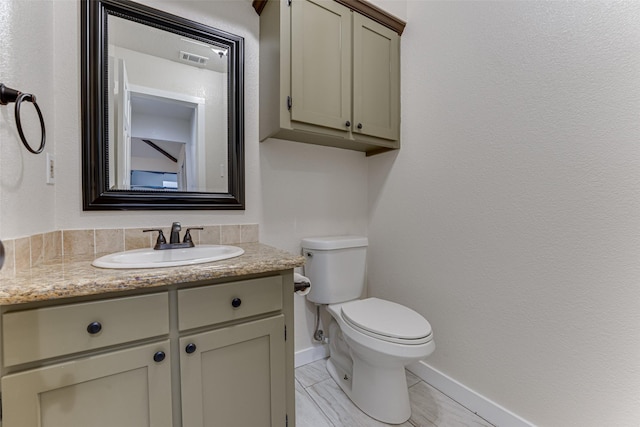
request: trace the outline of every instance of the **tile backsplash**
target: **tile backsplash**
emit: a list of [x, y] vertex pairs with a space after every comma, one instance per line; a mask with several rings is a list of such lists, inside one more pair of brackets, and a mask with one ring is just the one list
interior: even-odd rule
[[[17, 272], [37, 266], [44, 262], [61, 256], [110, 253], [120, 251], [153, 247], [158, 233], [144, 233], [142, 228], [121, 228], [119, 229], [100, 229], [62, 230], [13, 239], [8, 239], [3, 241], [5, 248], [5, 260], [4, 265], [0, 271], [0, 277], [13, 275]], [[203, 226], [203, 230], [192, 230], [191, 235], [195, 244], [229, 244], [258, 242], [259, 234], [259, 224], [243, 224], [239, 225], [182, 225], [181, 239], [187, 228]], [[169, 239], [168, 230], [165, 230], [165, 236]]]

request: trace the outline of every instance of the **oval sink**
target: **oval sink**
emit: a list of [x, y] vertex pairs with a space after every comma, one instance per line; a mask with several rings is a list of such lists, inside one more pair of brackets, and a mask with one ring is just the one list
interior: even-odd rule
[[164, 250], [145, 249], [141, 249], [119, 252], [103, 256], [94, 260], [91, 264], [97, 267], [115, 269], [172, 267], [211, 262], [227, 259], [239, 256], [243, 254], [244, 250], [238, 247], [223, 245], [199, 245], [191, 248], [168, 249]]

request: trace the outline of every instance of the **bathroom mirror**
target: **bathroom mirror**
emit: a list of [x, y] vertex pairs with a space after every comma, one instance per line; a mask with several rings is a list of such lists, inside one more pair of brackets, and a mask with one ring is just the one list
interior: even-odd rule
[[244, 209], [243, 38], [196, 22], [136, 3], [124, 0], [81, 0], [82, 66], [83, 210], [172, 209]]

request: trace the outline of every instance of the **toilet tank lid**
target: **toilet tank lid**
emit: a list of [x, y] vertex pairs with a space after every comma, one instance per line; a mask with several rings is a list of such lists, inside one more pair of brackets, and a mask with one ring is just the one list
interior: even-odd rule
[[367, 237], [359, 236], [330, 236], [328, 237], [315, 237], [302, 239], [302, 248], [306, 249], [325, 250], [341, 249], [346, 248], [364, 247], [368, 246], [368, 241]]

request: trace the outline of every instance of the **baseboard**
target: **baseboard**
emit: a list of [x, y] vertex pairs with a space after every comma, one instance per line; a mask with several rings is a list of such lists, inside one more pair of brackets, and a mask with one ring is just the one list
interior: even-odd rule
[[419, 361], [408, 366], [407, 369], [435, 388], [496, 426], [501, 427], [534, 427], [534, 424], [529, 422], [494, 402], [488, 399], [443, 373], [432, 367], [423, 361]]
[[296, 368], [318, 360], [326, 358], [329, 354], [329, 350], [328, 345], [317, 345], [301, 350], [295, 352], [295, 366]]

